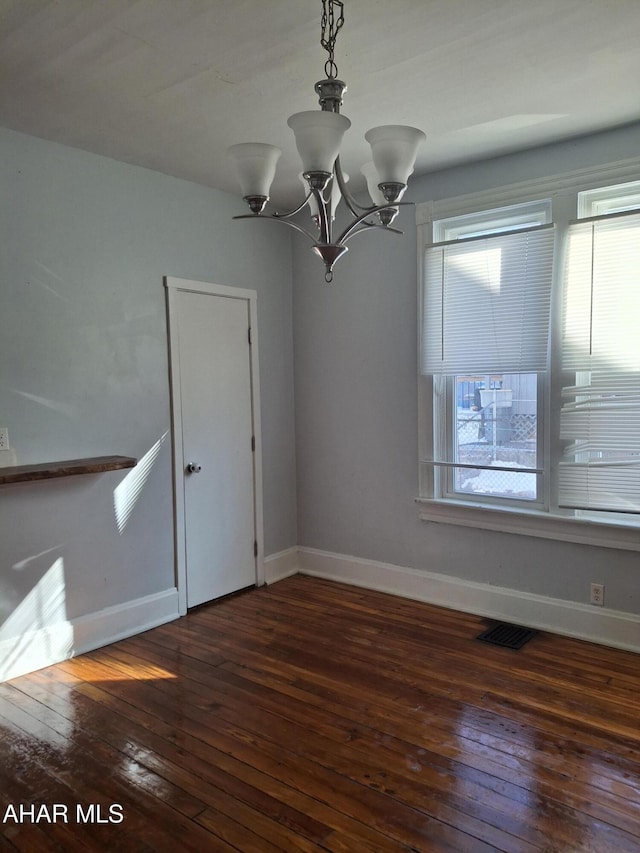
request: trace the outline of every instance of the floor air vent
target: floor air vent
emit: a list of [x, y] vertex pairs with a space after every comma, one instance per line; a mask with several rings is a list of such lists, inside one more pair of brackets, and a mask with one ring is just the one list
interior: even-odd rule
[[535, 630], [501, 622], [495, 625], [478, 635], [477, 639], [488, 643], [516, 650], [521, 648], [537, 633]]

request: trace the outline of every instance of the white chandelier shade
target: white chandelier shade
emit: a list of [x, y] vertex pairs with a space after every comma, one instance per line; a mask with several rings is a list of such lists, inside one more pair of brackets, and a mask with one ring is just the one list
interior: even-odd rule
[[365, 138], [370, 144], [372, 151], [373, 161], [378, 174], [379, 184], [392, 183], [407, 184], [408, 179], [413, 170], [419, 145], [426, 139], [424, 132], [412, 127], [400, 125], [387, 125], [374, 128], [365, 133]]
[[[371, 144], [373, 159], [360, 169], [366, 179], [368, 191], [375, 205], [388, 204], [379, 186], [386, 183], [406, 184], [413, 171], [419, 145], [426, 137], [422, 131], [408, 126], [388, 125], [371, 129], [365, 135], [365, 139]], [[348, 118], [338, 113], [318, 111], [306, 111], [295, 114], [289, 118], [288, 123], [294, 132], [303, 167], [302, 175], [313, 172], [332, 173], [344, 134], [351, 124]], [[262, 143], [239, 143], [228, 148], [227, 152], [234, 162], [243, 197], [259, 196], [268, 197], [275, 175], [277, 162], [282, 152], [275, 146]], [[340, 197], [338, 185], [335, 181], [331, 200], [336, 204]]]
[[263, 143], [239, 143], [228, 148], [227, 152], [233, 161], [243, 197], [269, 197], [271, 185], [274, 180], [277, 162], [282, 153], [280, 149], [275, 146]]
[[299, 154], [301, 158], [304, 173], [320, 172], [332, 174], [335, 161], [338, 155], [344, 134], [352, 124], [346, 116], [333, 112], [313, 110], [300, 112], [293, 115], [288, 119], [288, 124], [294, 133]]

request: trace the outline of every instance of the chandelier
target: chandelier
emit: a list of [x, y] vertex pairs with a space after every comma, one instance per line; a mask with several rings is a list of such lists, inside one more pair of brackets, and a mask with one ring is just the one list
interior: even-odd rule
[[[325, 263], [325, 281], [332, 282], [334, 264], [349, 250], [345, 243], [357, 234], [377, 228], [396, 233], [403, 233], [391, 227], [401, 201], [414, 166], [418, 147], [426, 136], [421, 130], [403, 125], [389, 125], [372, 128], [364, 135], [372, 150], [372, 161], [361, 167], [373, 205], [365, 206], [358, 203], [347, 188], [348, 175], [341, 170], [339, 151], [343, 136], [352, 123], [340, 111], [347, 86], [339, 77], [334, 55], [336, 37], [344, 22], [343, 2], [339, 0], [322, 0], [321, 45], [329, 55], [324, 67], [326, 78], [314, 84], [321, 109], [296, 113], [287, 120], [293, 131], [303, 168], [300, 177], [305, 188], [305, 198], [299, 206], [288, 212], [265, 212], [281, 149], [262, 143], [240, 143], [230, 147], [227, 152], [233, 160], [243, 196], [252, 212], [233, 219], [267, 219], [282, 222], [311, 239], [313, 250]], [[333, 235], [336, 207], [342, 198], [352, 215], [349, 223], [337, 237]], [[308, 205], [316, 227], [315, 234], [291, 220]]]

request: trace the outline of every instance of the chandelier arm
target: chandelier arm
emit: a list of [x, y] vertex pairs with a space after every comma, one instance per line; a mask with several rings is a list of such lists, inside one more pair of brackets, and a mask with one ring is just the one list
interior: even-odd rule
[[335, 162], [335, 174], [341, 194], [348, 208], [355, 217], [360, 217], [360, 211], [366, 211], [371, 212], [375, 211], [375, 205], [369, 206], [360, 205], [351, 194], [347, 187], [341, 167], [340, 158], [338, 155]]
[[387, 230], [397, 233], [404, 233], [396, 229], [374, 223], [366, 223], [365, 220], [374, 213], [394, 208], [400, 205], [414, 204], [411, 202], [404, 203], [400, 202], [393, 204], [381, 205], [367, 211], [359, 216], [342, 232], [337, 241], [338, 244], [342, 243], [347, 240], [354, 231], [362, 222], [371, 227], [381, 227]]
[[376, 228], [382, 228], [386, 232], [390, 232], [395, 234], [404, 235], [402, 231], [393, 227], [385, 226], [379, 223], [362, 221], [359, 226], [348, 235], [342, 239], [342, 244], [344, 244], [358, 234], [370, 232], [371, 229]]
[[269, 214], [263, 214], [258, 216], [254, 214], [245, 214], [232, 217], [235, 220], [251, 220], [255, 221], [260, 220], [269, 220], [281, 223], [294, 229], [306, 236], [314, 245], [317, 243], [317, 237], [313, 235], [303, 227], [281, 216], [276, 216]]
[[313, 194], [313, 191], [310, 191], [305, 198], [301, 204], [296, 208], [290, 211], [284, 213], [280, 213], [276, 211], [271, 214], [267, 214], [275, 218], [284, 220], [294, 216], [302, 210], [307, 204], [309, 200]]

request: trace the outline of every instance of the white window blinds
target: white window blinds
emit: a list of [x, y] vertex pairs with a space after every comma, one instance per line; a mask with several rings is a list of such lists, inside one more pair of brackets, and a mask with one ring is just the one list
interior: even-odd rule
[[439, 244], [427, 249], [423, 306], [422, 371], [426, 374], [450, 374], [486, 372], [542, 372], [547, 366], [549, 319], [554, 237], [553, 226], [540, 226], [532, 229]]
[[610, 511], [640, 513], [640, 212], [575, 223], [570, 228], [564, 295], [562, 366], [571, 385], [564, 387], [559, 438], [567, 443], [559, 468], [559, 505], [566, 507]]

